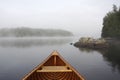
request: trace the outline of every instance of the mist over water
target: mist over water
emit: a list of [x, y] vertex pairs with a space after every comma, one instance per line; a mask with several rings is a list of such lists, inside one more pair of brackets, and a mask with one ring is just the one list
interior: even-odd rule
[[116, 4], [118, 7], [120, 2], [119, 0], [109, 0], [111, 1], [105, 0], [90, 0], [92, 1], [84, 0], [70, 0], [72, 1], [66, 0], [59, 0], [61, 1], [51, 0], [52, 1], [47, 0], [41, 1], [43, 0], [22, 0], [18, 1], [14, 0], [1, 0], [0, 3], [0, 28], [13, 28], [25, 26], [25, 27], [34, 28], [43, 28], [48, 29], [46, 28], [59, 29], [64, 29], [72, 32], [76, 34], [87, 36], [92, 36], [97, 34], [100, 35], [102, 27], [103, 27], [103, 18], [106, 14], [107, 12], [111, 10], [113, 4]]
[[[79, 72], [83, 75], [86, 80], [120, 80], [120, 54], [119, 56], [120, 50], [119, 45], [117, 46], [113, 45], [108, 49], [104, 51], [86, 49], [84, 48], [77, 48], [69, 44], [75, 42], [79, 40], [80, 37], [89, 37], [100, 38], [103, 25], [103, 19], [107, 12], [111, 10], [113, 4], [120, 5], [120, 0], [65, 0], [0, 0], [0, 80], [20, 80], [29, 72], [44, 60], [52, 51], [56, 50]], [[46, 32], [46, 31], [42, 30], [42, 33], [40, 34], [41, 31], [38, 31], [38, 29], [51, 29], [56, 29], [55, 32], [50, 30], [50, 31]], [[22, 27], [27, 27], [27, 31], [25, 30], [18, 30]], [[61, 32], [61, 29], [64, 30], [68, 31], [65, 36], [64, 31]], [[60, 32], [62, 34], [57, 34], [57, 36], [56, 37], [56, 32]], [[31, 27], [35, 31], [29, 31]], [[45, 32], [47, 33], [43, 35], [44, 31]], [[74, 36], [71, 35], [72, 32]], [[13, 28], [16, 28], [14, 31]], [[70, 37], [67, 36], [70, 35]]]
[[[52, 51], [57, 50], [73, 67], [84, 76], [86, 80], [118, 80], [120, 79], [119, 56], [119, 49], [114, 47], [105, 51], [100, 51], [85, 49], [81, 49], [77, 48], [72, 45], [69, 44], [72, 42], [74, 42], [79, 39], [75, 37], [52, 37], [47, 37], [43, 38], [1, 38], [0, 41], [0, 68], [1, 66], [0, 73], [0, 80], [19, 80], [21, 79], [29, 72], [35, 67], [43, 61]], [[114, 52], [115, 56], [112, 55]]]
[[71, 39], [73, 38], [69, 37], [27, 37], [21, 38], [11, 37], [7, 37], [5, 38], [1, 38], [0, 41], [0, 47], [13, 47], [24, 48], [28, 48], [34, 46], [44, 46], [59, 45], [63, 45], [67, 43], [67, 42], [71, 42], [72, 40]]

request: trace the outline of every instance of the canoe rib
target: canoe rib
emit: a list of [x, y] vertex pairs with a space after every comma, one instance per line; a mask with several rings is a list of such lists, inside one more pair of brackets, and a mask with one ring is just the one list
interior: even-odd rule
[[84, 80], [84, 79], [75, 69], [62, 58], [57, 51], [53, 51], [55, 52], [51, 52], [53, 53], [47, 57], [49, 58], [46, 59], [39, 65], [24, 77], [22, 80]]

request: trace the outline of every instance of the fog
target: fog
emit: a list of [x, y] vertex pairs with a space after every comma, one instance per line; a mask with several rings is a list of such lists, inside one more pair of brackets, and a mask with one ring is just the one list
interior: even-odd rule
[[103, 18], [106, 14], [108, 12], [112, 9], [112, 5], [114, 4], [118, 6], [120, 6], [120, 0], [0, 0], [0, 28], [9, 28], [25, 26], [26, 27], [38, 28], [42, 28], [63, 29], [68, 30], [79, 36], [79, 35], [86, 36], [100, 36], [102, 27], [102, 22]]

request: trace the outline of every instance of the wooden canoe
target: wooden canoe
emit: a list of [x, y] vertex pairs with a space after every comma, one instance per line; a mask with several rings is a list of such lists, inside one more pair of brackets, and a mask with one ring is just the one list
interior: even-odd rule
[[63, 59], [57, 51], [55, 51], [50, 54], [52, 55], [49, 55], [47, 59], [46, 59], [39, 65], [24, 77], [22, 80], [84, 80], [84, 79], [72, 66]]

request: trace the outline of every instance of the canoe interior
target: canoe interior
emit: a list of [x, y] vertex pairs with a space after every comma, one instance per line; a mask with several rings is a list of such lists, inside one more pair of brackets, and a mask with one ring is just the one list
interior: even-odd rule
[[22, 79], [23, 80], [84, 80], [84, 78], [72, 67], [57, 53], [59, 52], [54, 51], [44, 62], [39, 65], [33, 70]]

